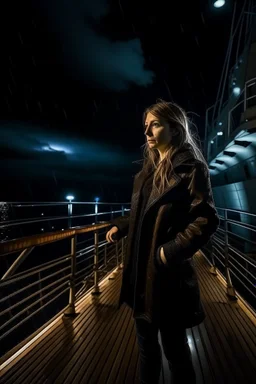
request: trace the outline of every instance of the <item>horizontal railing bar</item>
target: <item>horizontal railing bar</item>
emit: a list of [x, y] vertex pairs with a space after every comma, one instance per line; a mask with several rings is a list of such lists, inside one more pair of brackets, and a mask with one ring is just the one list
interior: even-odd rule
[[[91, 264], [87, 266], [76, 272], [75, 282], [77, 279], [78, 275], [79, 275], [89, 269], [90, 269], [93, 264]], [[83, 277], [86, 278], [87, 278], [87, 276]], [[81, 279], [81, 277], [78, 278]]]
[[241, 239], [254, 245], [256, 245], [256, 242], [253, 241], [245, 238], [239, 235], [228, 230], [225, 231], [224, 229], [220, 228], [218, 228], [218, 231], [225, 233], [223, 234], [228, 233], [232, 235], [237, 238]]
[[[243, 259], [251, 265], [251, 266], [256, 267], [256, 264], [252, 264], [254, 263], [252, 262], [247, 258], [245, 254], [244, 255], [241, 251], [237, 251], [233, 246], [229, 244], [228, 246], [230, 251], [231, 250], [233, 252], [239, 257]], [[215, 236], [213, 239], [213, 243], [215, 241], [217, 244], [217, 240]], [[218, 241], [222, 243], [221, 244], [222, 245], [226, 244], [224, 242], [224, 241], [221, 242], [221, 240], [218, 239]]]
[[[45, 277], [30, 284], [30, 288], [39, 283], [40, 282], [46, 281], [48, 279], [54, 276], [59, 274], [60, 272], [64, 272], [66, 270], [70, 269], [70, 266], [69, 266], [67, 267], [66, 267], [61, 270], [59, 270], [55, 272], [50, 275], [48, 275]], [[0, 303], [4, 302], [7, 299], [9, 299], [17, 295], [18, 294], [23, 292], [27, 290], [27, 285], [19, 290], [12, 293], [7, 297], [2, 297], [4, 298], [0, 299]]]
[[[225, 260], [225, 258], [222, 254], [220, 250], [216, 247], [214, 248], [218, 253], [221, 258], [222, 256], [222, 260], [226, 261]], [[224, 265], [224, 264], [223, 263], [223, 265]]]
[[32, 303], [27, 307], [22, 310], [15, 315], [10, 318], [12, 319], [10, 319], [1, 326], [0, 325], [0, 330], [1, 330], [8, 325], [14, 320], [34, 306], [44, 299], [48, 297], [54, 292], [69, 282], [66, 281], [58, 287], [54, 289], [50, 292], [44, 296], [39, 298], [39, 299]]
[[[65, 279], [67, 279], [71, 277], [71, 274], [68, 275], [63, 277], [58, 280], [55, 281], [39, 290], [39, 291], [34, 292], [34, 293], [27, 297], [1, 312], [0, 313], [0, 317], [9, 311], [14, 309], [20, 305], [24, 303], [35, 296], [48, 289], [52, 286], [55, 285]], [[4, 298], [6, 299], [5, 300], [9, 299], [9, 296], [8, 296]], [[31, 285], [30, 285], [25, 288], [31, 288]], [[36, 282], [38, 283], [41, 281], [39, 280]], [[42, 300], [42, 298], [39, 299]]]
[[35, 314], [40, 311], [45, 307], [55, 300], [64, 293], [64, 292], [69, 290], [70, 288], [68, 287], [66, 288], [56, 296], [52, 299], [50, 300], [42, 306], [35, 311], [20, 322], [7, 331], [6, 333], [0, 336], [0, 341], [5, 337], [9, 335], [10, 333], [21, 325]]
[[227, 222], [228, 223], [229, 223], [239, 226], [243, 228], [248, 229], [256, 233], [256, 227], [252, 224], [238, 222], [237, 220], [228, 219]]
[[231, 273], [239, 280], [241, 284], [243, 284], [245, 288], [249, 291], [250, 291], [250, 292], [256, 299], [256, 295], [249, 289], [251, 288], [249, 288], [245, 285], [243, 281], [241, 281], [241, 279], [235, 274], [233, 270], [230, 270]]
[[[78, 275], [83, 272], [90, 268], [92, 265], [93, 267], [93, 263], [91, 263], [91, 264], [84, 268], [79, 271], [76, 271], [76, 275]], [[94, 254], [90, 255], [87, 259], [86, 257], [86, 261], [90, 260], [89, 259], [94, 257]], [[78, 262], [77, 261], [76, 265], [82, 264], [85, 260], [83, 260]], [[115, 251], [115, 249], [113, 246], [112, 251]], [[108, 262], [110, 259], [110, 257], [108, 257]], [[115, 254], [115, 252], [113, 256], [114, 258]]]
[[217, 255], [214, 255], [215, 259], [216, 257], [220, 263], [221, 263], [224, 268], [225, 266], [225, 264], [221, 261]]
[[[253, 286], [255, 285], [246, 277], [248, 276], [246, 276], [241, 272], [239, 270], [233, 263], [229, 261], [229, 264], [239, 272], [243, 277], [244, 278]], [[232, 271], [232, 268], [229, 268], [230, 271]]]
[[235, 237], [245, 241], [251, 244], [256, 245], [256, 242], [255, 242], [244, 237], [236, 234], [228, 230], [225, 232], [228, 233], [234, 236]]
[[217, 247], [217, 246], [220, 247], [223, 245], [221, 244], [219, 244], [216, 240], [214, 241], [213, 239], [213, 244], [214, 242], [215, 246], [213, 246], [217, 251], [218, 249], [218, 253], [219, 251], [222, 256], [224, 260], [225, 258], [225, 256], [223, 254], [223, 250], [222, 248], [220, 252], [218, 248]]
[[236, 220], [230, 219], [228, 219], [227, 222], [233, 224], [234, 222], [234, 224], [242, 227], [243, 228], [251, 230], [251, 231], [256, 232], [256, 225], [244, 222], [240, 222]]
[[[256, 213], [252, 213], [245, 211], [241, 210], [237, 210], [233, 209], [220, 207], [216, 206], [217, 209], [219, 209], [230, 212], [235, 212], [241, 214], [243, 214], [251, 216], [256, 217]], [[254, 157], [253, 155], [252, 157]]]
[[253, 96], [251, 96], [247, 98], [246, 99], [246, 100], [250, 100], [256, 97], [254, 94]]
[[[251, 275], [252, 278], [255, 278], [254, 274], [253, 274], [240, 263], [239, 262], [236, 258], [234, 258], [229, 252], [229, 258], [233, 259], [233, 261], [237, 263], [241, 268], [242, 266], [242, 270], [243, 268], [247, 273]], [[241, 271], [240, 273], [243, 275], [243, 274]]]
[[[92, 245], [88, 246], [88, 247], [83, 250], [81, 250], [77, 251], [77, 259], [81, 257], [82, 256], [83, 256], [87, 253], [92, 252], [90, 251], [94, 249], [94, 244]], [[105, 240], [103, 240], [100, 242], [99, 243], [98, 247], [100, 248], [109, 243]], [[99, 254], [104, 251], [104, 247], [102, 250], [99, 250]], [[91, 249], [88, 250], [89, 246], [90, 247]], [[110, 246], [112, 245], [114, 244], [110, 244]]]
[[[86, 261], [90, 260], [89, 259], [94, 257], [94, 254], [92, 254], [90, 255], [84, 259], [83, 259], [80, 261], [76, 261], [76, 265], [79, 265]], [[80, 257], [84, 256], [86, 253], [83, 254], [78, 256]]]
[[256, 264], [255, 264], [248, 259], [241, 251], [238, 252], [233, 246], [229, 245], [229, 249], [233, 252], [239, 257], [243, 259], [247, 262], [252, 266], [255, 268], [256, 266]]
[[[60, 261], [52, 262], [51, 265], [48, 265], [42, 268], [41, 265], [39, 269], [34, 269], [39, 267], [34, 267], [29, 270], [25, 272], [22, 272], [16, 275], [15, 276], [5, 280], [1, 280], [0, 283], [0, 288], [3, 286], [5, 286], [17, 281], [21, 280], [39, 272], [45, 271], [46, 270], [52, 267], [60, 264], [65, 262], [66, 261], [70, 260], [71, 256], [68, 256], [64, 261], [64, 259]], [[60, 273], [63, 270], [59, 270]], [[45, 263], [48, 264], [50, 263]]]

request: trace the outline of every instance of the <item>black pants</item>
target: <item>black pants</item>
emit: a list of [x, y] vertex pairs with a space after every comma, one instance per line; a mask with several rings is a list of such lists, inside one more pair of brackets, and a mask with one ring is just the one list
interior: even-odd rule
[[138, 343], [140, 354], [140, 384], [158, 384], [160, 376], [162, 363], [162, 357], [161, 348], [158, 339], [158, 331], [160, 331], [163, 349], [165, 356], [168, 361], [172, 376], [172, 383], [183, 383], [196, 384], [196, 377], [192, 362], [190, 350], [186, 334], [186, 329], [182, 328], [177, 324], [176, 325], [172, 324], [168, 321], [166, 316], [154, 318], [151, 324], [142, 319], [135, 319], [135, 323]]

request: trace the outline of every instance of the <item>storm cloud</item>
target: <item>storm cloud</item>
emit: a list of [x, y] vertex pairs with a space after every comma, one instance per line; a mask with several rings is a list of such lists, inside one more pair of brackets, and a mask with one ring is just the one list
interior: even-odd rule
[[63, 55], [63, 64], [71, 76], [97, 87], [117, 91], [127, 90], [131, 85], [146, 86], [152, 84], [155, 75], [152, 71], [145, 68], [145, 61], [140, 40], [137, 38], [127, 41], [112, 41], [107, 37], [102, 35], [97, 27], [100, 23], [102, 18], [108, 14], [109, 9], [107, 0], [81, 1], [45, 0], [41, 2], [41, 6], [48, 19], [51, 32], [57, 40]]
[[91, 140], [76, 137], [70, 133], [62, 133], [31, 124], [20, 122], [1, 122], [0, 127], [1, 134], [0, 141], [1, 166], [11, 171], [28, 173], [32, 175], [37, 173], [39, 169], [41, 174], [56, 169], [62, 170], [62, 174], [66, 173], [73, 177], [72, 172], [83, 171], [85, 176], [93, 177], [93, 171], [104, 170], [110, 173], [113, 171], [120, 172], [130, 167], [132, 162], [136, 158], [136, 154], [131, 153], [127, 154], [121, 147], [114, 148], [109, 145]]

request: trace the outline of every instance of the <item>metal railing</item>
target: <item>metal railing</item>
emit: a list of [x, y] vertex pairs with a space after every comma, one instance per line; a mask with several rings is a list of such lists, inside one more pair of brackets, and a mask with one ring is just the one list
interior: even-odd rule
[[256, 81], [256, 77], [247, 81], [244, 88], [241, 92], [244, 96], [241, 101], [236, 104], [233, 108], [229, 110], [228, 117], [227, 138], [228, 138], [233, 131], [242, 123], [241, 118], [243, 113], [246, 112], [247, 108], [252, 108], [250, 107], [256, 106], [256, 90], [255, 85]]
[[[223, 123], [220, 127], [218, 124], [218, 118], [213, 121], [211, 126], [214, 127], [215, 135], [216, 136], [212, 136], [213, 129], [209, 129], [208, 125], [209, 123], [208, 112], [214, 105], [208, 108], [206, 116], [205, 139], [205, 153], [209, 162], [220, 150], [225, 142], [229, 139], [231, 135], [243, 122], [245, 123], [251, 119], [246, 116], [247, 109], [252, 107], [256, 107], [256, 78], [252, 78], [245, 82], [245, 87], [241, 90], [239, 100], [232, 108], [227, 111], [227, 118], [225, 118], [225, 122], [227, 119], [227, 124]], [[218, 128], [223, 132], [223, 136], [218, 136], [217, 133]], [[208, 132], [210, 139], [214, 143], [208, 144], [207, 136]], [[256, 114], [253, 114], [254, 118], [256, 117]], [[244, 116], [244, 119], [241, 117]]]
[[[7, 338], [17, 345], [26, 338], [34, 331], [58, 315], [71, 316], [76, 316], [75, 303], [92, 287], [91, 295], [99, 295], [99, 281], [116, 268], [121, 268], [123, 261], [127, 239], [125, 238], [116, 243], [107, 243], [105, 238], [110, 222], [102, 222], [80, 227], [69, 228], [61, 231], [40, 234], [0, 243], [0, 261], [7, 255], [8, 266], [0, 281], [0, 303], [1, 309], [0, 338], [1, 346]], [[255, 304], [256, 294], [255, 290], [256, 246], [255, 236], [256, 232], [256, 214], [230, 209], [216, 207], [219, 213], [220, 223], [218, 230], [207, 245], [206, 256], [211, 265], [210, 272], [216, 274], [218, 270], [227, 281], [227, 296], [236, 301], [236, 291], [240, 293], [252, 308], [256, 308]], [[28, 256], [33, 256], [34, 265], [24, 265]], [[9, 345], [2, 353], [14, 347]], [[23, 270], [16, 273], [18, 268], [24, 266]], [[93, 237], [83, 238], [89, 234], [93, 234]], [[40, 315], [40, 324], [35, 318]], [[36, 253], [39, 249], [44, 252]], [[124, 207], [122, 207], [122, 214], [124, 214]], [[46, 312], [50, 306], [51, 310]]]
[[[1, 354], [4, 354], [26, 338], [48, 321], [62, 313], [66, 316], [76, 316], [75, 303], [80, 298], [91, 288], [91, 295], [100, 295], [99, 283], [103, 278], [117, 268], [118, 270], [122, 266], [126, 243], [126, 237], [119, 242], [109, 244], [106, 240], [106, 233], [112, 223], [107, 221], [69, 228], [58, 231], [38, 234], [0, 242], [0, 264], [1, 268], [0, 285], [0, 332]], [[107, 212], [112, 216], [117, 213], [123, 215], [126, 210], [122, 204], [121, 210]], [[17, 222], [10, 221], [1, 226], [17, 225]], [[27, 219], [19, 222], [27, 226]], [[28, 221], [34, 222], [34, 218]]]
[[227, 282], [227, 296], [234, 300], [237, 300], [236, 290], [255, 311], [256, 309], [256, 214], [238, 210], [216, 207], [218, 211], [218, 215], [220, 219], [220, 225], [217, 231], [205, 248], [207, 252], [207, 257], [211, 264], [211, 273], [217, 275], [217, 268]]

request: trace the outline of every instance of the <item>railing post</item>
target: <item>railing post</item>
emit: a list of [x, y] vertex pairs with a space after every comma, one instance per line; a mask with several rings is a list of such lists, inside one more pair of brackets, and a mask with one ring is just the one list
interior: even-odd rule
[[72, 204], [71, 199], [68, 204], [68, 217], [69, 215], [68, 224], [68, 228], [71, 228], [72, 224], [71, 223], [72, 218], [71, 220], [72, 212]]
[[231, 111], [229, 111], [228, 114], [228, 131], [227, 129], [228, 133], [227, 131], [228, 134], [226, 138], [224, 139], [226, 139], [230, 137], [230, 131], [231, 117]]
[[[121, 263], [119, 267], [121, 269], [123, 268], [124, 262], [124, 238], [122, 238], [121, 241]], [[124, 216], [124, 207], [122, 204], [122, 216]]]
[[211, 238], [209, 242], [210, 246], [210, 254], [212, 262], [212, 266], [210, 268], [210, 273], [216, 276], [217, 274], [217, 272], [215, 262], [213, 247], [212, 243], [212, 239]]
[[99, 281], [98, 270], [98, 246], [99, 242], [98, 235], [98, 230], [95, 230], [94, 233], [94, 267], [93, 265], [94, 273], [94, 290], [92, 291], [92, 295], [96, 295], [101, 294], [101, 291], [99, 290], [98, 279]]
[[245, 83], [244, 92], [244, 113], [246, 110], [247, 104], [246, 100], [247, 102], [247, 82]]
[[225, 223], [224, 221], [225, 229], [225, 269], [227, 284], [227, 289], [226, 293], [229, 298], [233, 300], [237, 300], [236, 293], [234, 288], [232, 284], [229, 268], [229, 262], [228, 243], [228, 222], [227, 211], [225, 208], [224, 212], [225, 216]]
[[119, 270], [119, 248], [118, 243], [117, 241], [115, 246], [116, 248], [116, 265], [118, 268]]
[[70, 289], [69, 302], [69, 306], [64, 314], [66, 316], [72, 316], [76, 315], [75, 308], [75, 283], [76, 263], [76, 247], [77, 235], [76, 235], [71, 238], [71, 275], [69, 283]]
[[119, 267], [119, 269], [122, 269], [124, 264], [124, 238], [122, 238], [121, 241], [121, 263]]
[[107, 246], [105, 243], [104, 250], [104, 265], [106, 269], [107, 266]]

